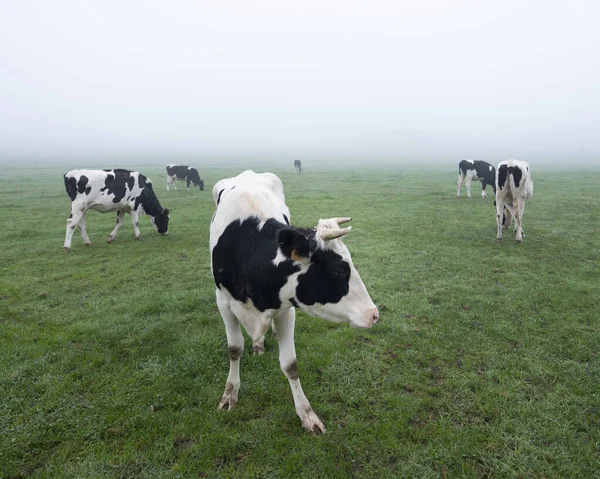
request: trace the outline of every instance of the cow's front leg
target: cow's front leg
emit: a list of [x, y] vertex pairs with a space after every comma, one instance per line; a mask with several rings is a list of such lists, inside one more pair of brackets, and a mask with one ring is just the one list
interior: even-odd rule
[[483, 182], [482, 184], [482, 189], [481, 196], [484, 200], [485, 199], [487, 198], [486, 190], [485, 192], [486, 186]]
[[111, 233], [109, 234], [107, 242], [111, 243], [113, 241], [116, 236], [118, 231], [122, 225], [124, 221], [124, 217], [125, 213], [124, 211], [118, 211], [117, 214], [117, 218], [115, 227]]
[[241, 329], [240, 323], [233, 313], [226, 298], [222, 294], [218, 289], [216, 293], [218, 308], [225, 324], [230, 362], [230, 368], [224, 392], [218, 407], [219, 410], [235, 408], [238, 402], [238, 394], [240, 386], [240, 376], [239, 372], [240, 358], [243, 352], [244, 340]]
[[139, 210], [134, 210], [130, 211], [130, 214], [134, 231], [134, 236], [135, 234], [136, 239], [141, 240], [141, 234], [139, 228], [139, 211], [141, 210], [137, 209]]
[[279, 359], [281, 368], [289, 382], [293, 396], [296, 411], [301, 421], [303, 427], [310, 433], [317, 434], [325, 432], [325, 427], [313, 410], [303, 391], [299, 378], [298, 367], [296, 357], [294, 341], [295, 313], [294, 307], [286, 311], [281, 313], [275, 319], [277, 331], [277, 337], [279, 345]]

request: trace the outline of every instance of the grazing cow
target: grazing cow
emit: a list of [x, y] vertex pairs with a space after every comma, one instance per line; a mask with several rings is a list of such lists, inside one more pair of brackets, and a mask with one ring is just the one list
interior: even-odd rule
[[515, 160], [501, 161], [497, 166], [496, 185], [496, 201], [497, 241], [503, 240], [503, 229], [507, 229], [513, 216], [515, 221], [514, 229], [516, 233], [516, 241], [521, 242], [524, 235], [522, 227], [522, 221], [524, 210], [526, 200], [532, 197], [533, 193], [533, 183], [528, 162]]
[[457, 191], [457, 198], [460, 198], [460, 188], [464, 179], [468, 196], [471, 200], [470, 188], [472, 179], [481, 181], [482, 185], [482, 189], [481, 198], [487, 198], [485, 190], [487, 185], [490, 185], [496, 193], [495, 178], [496, 169], [493, 166], [486, 162], [477, 160], [462, 160], [459, 164]]
[[126, 212], [130, 213], [136, 238], [140, 239], [141, 235], [138, 226], [138, 218], [141, 211], [149, 215], [156, 230], [163, 235], [168, 234], [169, 210], [162, 208], [153, 190], [152, 182], [139, 172], [122, 169], [104, 170], [89, 170], [83, 169], [70, 171], [64, 175], [64, 180], [66, 191], [71, 200], [71, 212], [67, 221], [66, 236], [64, 246], [65, 251], [70, 252], [72, 238], [75, 228], [79, 226], [84, 244], [90, 246], [91, 242], [86, 232], [86, 220], [85, 216], [88, 209], [92, 209], [103, 213], [117, 210], [117, 222], [115, 227], [108, 237], [109, 242], [113, 241], [124, 220], [124, 216]]
[[294, 166], [296, 173], [301, 174], [302, 172], [302, 165], [300, 160], [298, 159], [296, 160], [294, 160]]
[[183, 165], [171, 165], [166, 166], [167, 176], [167, 191], [169, 191], [170, 186], [173, 186], [176, 191], [176, 181], [186, 181], [188, 192], [190, 188], [190, 183], [199, 187], [200, 191], [204, 191], [204, 181], [202, 181], [196, 168]]
[[279, 361], [282, 370], [289, 381], [297, 413], [305, 429], [312, 433], [324, 432], [325, 428], [304, 394], [300, 383], [294, 343], [295, 306], [310, 315], [363, 328], [370, 327], [379, 320], [378, 311], [353, 264], [349, 251], [340, 238], [349, 232], [352, 227], [340, 228], [340, 224], [347, 222], [351, 218], [334, 218], [322, 220], [314, 228], [298, 228], [290, 225], [290, 214], [285, 202], [282, 181], [275, 174], [246, 171], [235, 177], [219, 181], [212, 190], [216, 208], [210, 228], [211, 267], [216, 285], [216, 302], [225, 324], [230, 360], [230, 371], [218, 409], [233, 409], [237, 404], [240, 384], [239, 364], [244, 345], [241, 324], [252, 339], [254, 352], [260, 355], [264, 350], [264, 335], [272, 323], [279, 345]]

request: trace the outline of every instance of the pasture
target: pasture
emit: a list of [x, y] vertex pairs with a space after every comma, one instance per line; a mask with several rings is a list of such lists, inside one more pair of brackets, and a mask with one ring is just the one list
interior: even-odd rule
[[198, 167], [207, 191], [165, 191], [166, 174], [162, 165], [135, 168], [152, 178], [160, 203], [172, 211], [168, 237], [159, 236], [144, 215], [140, 221], [143, 242], [134, 239], [129, 215], [113, 245], [105, 242], [117, 215], [88, 212], [87, 229], [94, 246], [85, 248], [76, 230], [70, 256], [62, 251], [69, 205], [61, 175], [74, 165], [59, 169], [10, 169], [0, 177], [1, 232], [0, 295], [0, 478], [83, 477], [408, 477], [428, 478], [481, 477], [527, 478], [594, 477], [600, 469], [600, 267], [600, 170], [567, 172], [531, 167], [536, 191], [524, 210], [524, 244], [516, 244], [512, 227], [497, 244], [492, 191], [487, 200], [479, 198], [479, 183], [472, 183], [473, 200], [456, 199], [457, 164], [425, 170], [401, 166], [306, 169], [297, 176], [290, 167], [261, 168], [280, 175], [295, 226], [314, 226], [319, 217], [352, 216], [353, 231], [344, 239], [373, 300], [380, 307], [381, 321], [370, 330], [358, 330], [297, 314], [296, 345], [300, 377], [306, 395], [327, 429], [325, 436], [306, 435], [295, 412], [287, 380], [279, 369], [276, 340], [268, 333], [264, 356], [251, 356], [251, 343], [246, 336], [238, 409], [217, 412], [229, 365], [224, 327], [216, 307], [208, 251], [209, 224], [214, 210], [210, 191], [217, 180], [240, 173], [241, 167]]

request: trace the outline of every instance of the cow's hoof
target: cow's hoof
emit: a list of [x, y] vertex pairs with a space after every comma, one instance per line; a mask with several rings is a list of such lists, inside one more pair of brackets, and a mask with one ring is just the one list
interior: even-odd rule
[[234, 388], [233, 384], [227, 383], [225, 391], [218, 406], [218, 410], [229, 410], [233, 409], [237, 406], [238, 402], [238, 391]]
[[140, 236], [142, 235], [138, 236], [135, 238], [139, 241], [142, 241], [142, 236]]
[[110, 243], [112, 243], [114, 241], [114, 237], [112, 236], [108, 236], [107, 242]]
[[67, 254], [71, 252], [71, 248], [69, 247], [64, 247], [65, 254], [66, 252]]
[[84, 243], [85, 246], [91, 247], [92, 245], [92, 243], [90, 242]]
[[305, 430], [309, 433], [315, 435], [323, 434], [326, 431], [324, 425], [311, 408], [305, 415], [302, 419], [302, 425]]
[[501, 238], [496, 238], [498, 242], [502, 242], [503, 240], [503, 238], [499, 237]]

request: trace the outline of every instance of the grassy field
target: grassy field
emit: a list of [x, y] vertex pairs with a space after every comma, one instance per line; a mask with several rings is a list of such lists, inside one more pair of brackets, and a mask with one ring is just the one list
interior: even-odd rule
[[314, 226], [319, 217], [353, 216], [353, 231], [344, 239], [382, 317], [372, 330], [358, 330], [297, 314], [296, 339], [300, 377], [307, 396], [328, 430], [317, 438], [305, 434], [295, 413], [288, 382], [279, 369], [276, 340], [267, 335], [265, 356], [252, 356], [248, 337], [242, 362], [239, 407], [231, 412], [216, 411], [229, 369], [224, 328], [215, 304], [208, 249], [209, 224], [213, 211], [210, 189], [218, 179], [239, 173], [241, 168], [201, 168], [208, 191], [165, 191], [165, 168], [153, 166], [138, 168], [152, 179], [162, 205], [171, 209], [170, 236], [159, 237], [146, 217], [141, 218], [142, 242], [134, 239], [129, 217], [112, 245], [105, 241], [114, 224], [114, 215], [89, 212], [87, 224], [93, 247], [85, 248], [77, 231], [70, 256], [62, 250], [69, 202], [61, 179], [65, 169], [7, 170], [0, 179], [2, 261], [0, 265], [0, 477], [247, 477], [576, 478], [597, 477], [600, 466], [600, 265], [600, 171], [543, 171], [532, 165], [535, 193], [525, 208], [523, 245], [515, 243], [512, 228], [498, 244], [492, 198], [481, 200], [475, 182], [473, 200], [456, 200], [456, 165], [434, 171], [389, 166], [347, 170], [324, 168], [294, 175], [291, 168], [269, 168], [282, 178], [294, 225]]

